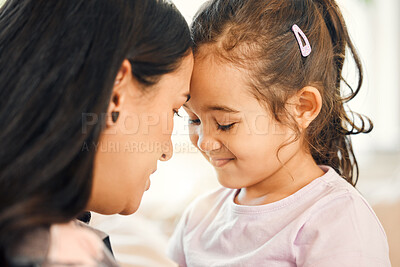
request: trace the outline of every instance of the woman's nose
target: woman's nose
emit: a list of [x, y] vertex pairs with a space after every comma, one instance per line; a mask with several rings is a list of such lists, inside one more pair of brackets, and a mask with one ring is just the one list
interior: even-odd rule
[[163, 153], [160, 158], [159, 160], [162, 161], [167, 161], [171, 159], [173, 154], [173, 147], [172, 142], [170, 139], [165, 145], [163, 148]]

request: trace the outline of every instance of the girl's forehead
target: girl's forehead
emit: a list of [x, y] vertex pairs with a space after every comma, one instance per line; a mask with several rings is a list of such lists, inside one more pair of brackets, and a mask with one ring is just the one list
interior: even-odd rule
[[205, 97], [213, 98], [217, 97], [236, 98], [250, 97], [249, 88], [250, 90], [250, 80], [246, 71], [237, 67], [232, 64], [219, 62], [205, 58], [205, 59], [195, 61], [195, 64], [191, 81], [191, 94], [194, 98], [197, 95], [201, 95]]
[[245, 72], [229, 63], [223, 63], [204, 59], [196, 61], [192, 77], [190, 91], [191, 99], [185, 106], [191, 110], [200, 111], [221, 111], [240, 112], [252, 105], [259, 104], [251, 93], [248, 76]]

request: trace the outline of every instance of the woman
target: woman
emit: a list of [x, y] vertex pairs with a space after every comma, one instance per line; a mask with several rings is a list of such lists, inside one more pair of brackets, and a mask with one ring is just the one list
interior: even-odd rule
[[0, 266], [60, 265], [99, 265], [114, 266], [115, 262], [95, 232], [73, 220], [86, 209], [105, 214], [131, 214], [138, 208], [143, 193], [150, 186], [149, 175], [156, 170], [158, 160], [168, 160], [172, 155], [171, 139], [173, 115], [188, 99], [190, 78], [193, 66], [190, 35], [186, 21], [173, 5], [163, 0], [24, 0], [8, 0], [0, 10], [0, 140], [1, 144], [0, 157]]

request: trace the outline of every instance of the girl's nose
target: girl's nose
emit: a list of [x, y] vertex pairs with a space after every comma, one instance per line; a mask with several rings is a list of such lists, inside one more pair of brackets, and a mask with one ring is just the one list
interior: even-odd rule
[[209, 134], [205, 135], [204, 133], [200, 133], [199, 136], [197, 143], [198, 148], [202, 151], [205, 152], [209, 152], [211, 151], [220, 149], [222, 146], [220, 142]]

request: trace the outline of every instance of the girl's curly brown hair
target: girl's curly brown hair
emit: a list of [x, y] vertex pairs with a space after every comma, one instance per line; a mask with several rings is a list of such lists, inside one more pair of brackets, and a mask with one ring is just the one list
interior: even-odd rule
[[[306, 86], [313, 86], [319, 90], [323, 100], [321, 112], [308, 128], [304, 136], [304, 141], [317, 164], [331, 166], [345, 179], [354, 186], [357, 181], [359, 172], [350, 137], [355, 134], [368, 133], [372, 130], [373, 125], [370, 119], [359, 114], [345, 110], [345, 104], [356, 96], [360, 90], [363, 79], [361, 62], [348, 33], [342, 14], [334, 0], [214, 0], [206, 3], [196, 15], [191, 26], [195, 57], [198, 58], [207, 54], [200, 51], [205, 51], [247, 70], [253, 94], [268, 107], [277, 121], [286, 123], [297, 132], [296, 141], [300, 136], [300, 130], [285, 108], [287, 99]], [[358, 84], [354, 91], [342, 76], [342, 71], [347, 47], [351, 54], [358, 70]], [[302, 57], [297, 42], [290, 28], [296, 23], [309, 39], [313, 52], [306, 58]], [[349, 88], [350, 94], [344, 96], [341, 90], [341, 84]], [[361, 125], [357, 126], [355, 121], [359, 121]]]

